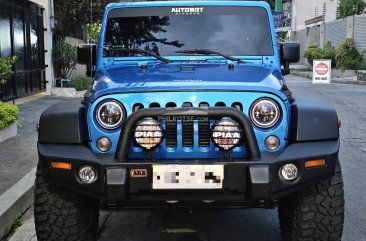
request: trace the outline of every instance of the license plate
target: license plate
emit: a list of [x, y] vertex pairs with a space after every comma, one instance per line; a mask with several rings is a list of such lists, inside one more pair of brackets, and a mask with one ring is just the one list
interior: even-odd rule
[[172, 165], [153, 165], [153, 189], [221, 189], [223, 185], [224, 175], [224, 169], [223, 165], [178, 165], [174, 164]]

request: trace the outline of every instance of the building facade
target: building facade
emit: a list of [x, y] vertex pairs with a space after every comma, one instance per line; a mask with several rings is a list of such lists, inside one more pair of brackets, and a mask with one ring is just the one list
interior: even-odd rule
[[337, 8], [340, 0], [292, 0], [292, 22], [291, 27], [292, 25], [292, 31], [297, 31], [320, 24], [320, 23], [333, 21], [337, 19]]
[[52, 48], [52, 22], [49, 14], [52, 10], [49, 0], [38, 0], [33, 2], [26, 0], [0, 0], [0, 57], [4, 58], [12, 56], [16, 56], [16, 62], [14, 66], [14, 74], [8, 78], [6, 85], [0, 85], [1, 91], [0, 100], [9, 100], [33, 94], [38, 92], [45, 91], [48, 80], [52, 78], [51, 50]]

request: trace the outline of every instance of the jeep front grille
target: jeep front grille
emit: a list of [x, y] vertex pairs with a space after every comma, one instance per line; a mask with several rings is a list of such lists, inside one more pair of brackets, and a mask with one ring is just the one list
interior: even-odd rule
[[[195, 140], [194, 134], [196, 130], [198, 134], [197, 140], [199, 147], [209, 147], [210, 143], [210, 120], [201, 120], [197, 121], [187, 120], [176, 121], [173, 116], [173, 119], [164, 123], [165, 131], [165, 142], [167, 147], [172, 148], [176, 148], [178, 144], [178, 129], [182, 130], [181, 131], [181, 139], [182, 147], [187, 148], [193, 148]], [[133, 107], [133, 112], [144, 108], [144, 105], [140, 103], [136, 103]], [[231, 106], [240, 110], [242, 110], [242, 106], [239, 102], [234, 102]], [[173, 102], [168, 102], [165, 107], [172, 108], [177, 107], [177, 104]], [[206, 102], [201, 102], [197, 107], [204, 108], [208, 108], [209, 104]], [[153, 102], [148, 105], [149, 108], [157, 108], [161, 106], [157, 103]], [[181, 107], [194, 107], [191, 102], [184, 102]], [[217, 107], [225, 107], [226, 105], [222, 102], [218, 102], [214, 105]]]

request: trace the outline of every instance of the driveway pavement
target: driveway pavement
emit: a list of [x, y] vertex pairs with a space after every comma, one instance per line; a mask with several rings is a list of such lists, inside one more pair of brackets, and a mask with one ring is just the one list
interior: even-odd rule
[[18, 135], [4, 142], [0, 143], [0, 195], [4, 193], [8, 189], [18, 181], [26, 174], [35, 167], [38, 161], [38, 156], [36, 146], [37, 138], [36, 125], [42, 112], [50, 106], [63, 100], [64, 98], [46, 96], [23, 103], [19, 105], [20, 113], [20, 118], [18, 126]]

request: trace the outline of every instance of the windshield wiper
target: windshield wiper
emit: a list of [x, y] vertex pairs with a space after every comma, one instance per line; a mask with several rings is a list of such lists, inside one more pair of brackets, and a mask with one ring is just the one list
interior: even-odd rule
[[192, 50], [179, 50], [174, 52], [177, 53], [181, 53], [194, 54], [211, 55], [218, 55], [223, 57], [229, 60], [238, 62], [239, 63], [246, 63], [243, 60], [230, 56], [223, 54], [219, 52], [207, 49], [196, 49]]
[[117, 51], [129, 53], [141, 54], [145, 54], [146, 55], [151, 56], [162, 61], [163, 62], [168, 63], [172, 62], [169, 59], [162, 57], [156, 54], [156, 53], [141, 49], [137, 49], [131, 48], [133, 49], [120, 47], [115, 47], [111, 46], [113, 47], [106, 47], [104, 48], [108, 51]]

